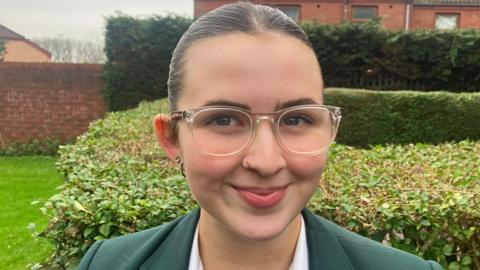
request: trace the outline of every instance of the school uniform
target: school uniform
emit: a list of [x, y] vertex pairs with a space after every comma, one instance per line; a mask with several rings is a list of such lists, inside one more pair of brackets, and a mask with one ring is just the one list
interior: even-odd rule
[[[188, 270], [200, 211], [196, 209], [187, 215], [165, 224], [143, 231], [107, 240], [98, 241], [91, 247], [81, 261], [78, 270], [97, 270], [104, 269], [127, 270], [139, 269], [144, 270]], [[423, 260], [419, 257], [384, 245], [349, 231], [321, 217], [315, 215], [305, 208], [302, 213], [305, 230], [308, 254], [308, 270], [442, 270], [441, 266], [437, 262]]]

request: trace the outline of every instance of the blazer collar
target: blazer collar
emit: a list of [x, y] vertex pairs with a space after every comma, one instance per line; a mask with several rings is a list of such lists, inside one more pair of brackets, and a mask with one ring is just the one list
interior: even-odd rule
[[183, 270], [187, 270], [188, 266], [191, 248], [196, 227], [199, 217], [199, 209], [196, 209], [182, 219], [178, 223], [152, 255], [150, 256], [140, 268], [142, 270], [156, 270], [160, 269]]
[[327, 227], [323, 219], [315, 215], [305, 208], [302, 212], [305, 222], [307, 236], [307, 240], [309, 259], [309, 270], [354, 270], [348, 257], [335, 236]]
[[[309, 259], [309, 270], [354, 270], [348, 258], [337, 239], [328, 229], [321, 218], [312, 213], [307, 209], [303, 209], [302, 214], [305, 221]], [[188, 266], [192, 243], [196, 227], [199, 217], [200, 210], [196, 209], [179, 221], [179, 222], [156, 250], [145, 262], [139, 269], [144, 270], [169, 269], [174, 270], [188, 270]]]

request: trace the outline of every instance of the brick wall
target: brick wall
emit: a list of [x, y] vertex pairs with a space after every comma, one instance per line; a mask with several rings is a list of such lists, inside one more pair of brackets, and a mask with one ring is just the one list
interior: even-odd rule
[[5, 45], [5, 53], [3, 57], [5, 62], [50, 62], [50, 55], [42, 51], [30, 42], [23, 40], [8, 40]]
[[[319, 23], [333, 24], [337, 24], [344, 20], [352, 21], [351, 14], [352, 6], [376, 6], [378, 11], [377, 15], [382, 17], [381, 25], [389, 30], [396, 30], [405, 29], [406, 15], [406, 0], [349, 0], [345, 6], [345, 0], [253, 0], [249, 2], [268, 5], [291, 5], [300, 7], [300, 21], [315, 21]], [[454, 5], [443, 6], [433, 5], [419, 5], [415, 4], [412, 8], [410, 19], [410, 29], [434, 29], [436, 13], [459, 13], [459, 28], [473, 28], [480, 29], [480, 6]], [[224, 4], [237, 2], [237, 0], [194, 0], [194, 17], [198, 17], [209, 11], [221, 6]]]
[[319, 23], [331, 24], [335, 24], [339, 23], [343, 20], [344, 16], [344, 6], [343, 2], [335, 1], [328, 1], [320, 3], [306, 3], [308, 2], [301, 3], [300, 18], [305, 21], [313, 21]]
[[220, 1], [222, 0], [211, 1], [205, 0], [201, 1], [197, 1], [195, 0], [194, 3], [194, 17], [199, 17], [204, 14], [208, 12], [225, 4], [232, 3], [236, 2], [237, 1], [230, 0]]
[[0, 64], [0, 148], [13, 142], [25, 142], [32, 139], [58, 139], [63, 142], [70, 141], [87, 130], [89, 123], [93, 120], [103, 117], [106, 111], [106, 106], [102, 98], [101, 91], [103, 84], [101, 77], [102, 71], [102, 65], [84, 64], [23, 63], [17, 62], [5, 62]]
[[[291, 5], [300, 7], [300, 21], [312, 21], [320, 23], [333, 24], [337, 24], [345, 20], [351, 21], [351, 8], [356, 5], [371, 6], [376, 6], [378, 9], [378, 15], [383, 17], [382, 24], [386, 29], [394, 30], [403, 29], [405, 26], [405, 4], [404, 0], [350, 0], [349, 4], [345, 5], [343, 0], [325, 0], [321, 1], [305, 0], [301, 1], [289, 0], [254, 0], [253, 3], [269, 5]], [[209, 11], [228, 3], [238, 2], [234, 0], [194, 0], [194, 16], [198, 17]]]
[[430, 29], [434, 28], [435, 24], [435, 18], [436, 14], [441, 13], [450, 13], [459, 14], [459, 28], [480, 28], [480, 6], [476, 7], [470, 6], [465, 6], [463, 7], [459, 6], [455, 7], [447, 6], [415, 6], [412, 12], [411, 23], [412, 29]]

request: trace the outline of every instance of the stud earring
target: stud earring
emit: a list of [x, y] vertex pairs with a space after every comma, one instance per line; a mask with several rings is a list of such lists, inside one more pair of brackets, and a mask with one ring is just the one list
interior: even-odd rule
[[243, 162], [245, 168], [249, 170], [253, 169], [252, 168], [252, 164], [251, 166], [252, 159], [250, 158], [248, 158], [244, 160], [244, 164]]

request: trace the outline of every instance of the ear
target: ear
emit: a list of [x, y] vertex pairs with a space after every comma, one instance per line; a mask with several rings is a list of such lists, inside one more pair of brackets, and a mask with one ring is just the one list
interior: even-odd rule
[[179, 150], [178, 144], [176, 142], [176, 138], [173, 137], [171, 126], [172, 122], [171, 117], [167, 115], [163, 114], [159, 114], [154, 117], [153, 122], [153, 126], [156, 137], [158, 142], [164, 151], [167, 156], [170, 160], [175, 162], [175, 158], [177, 157]]

